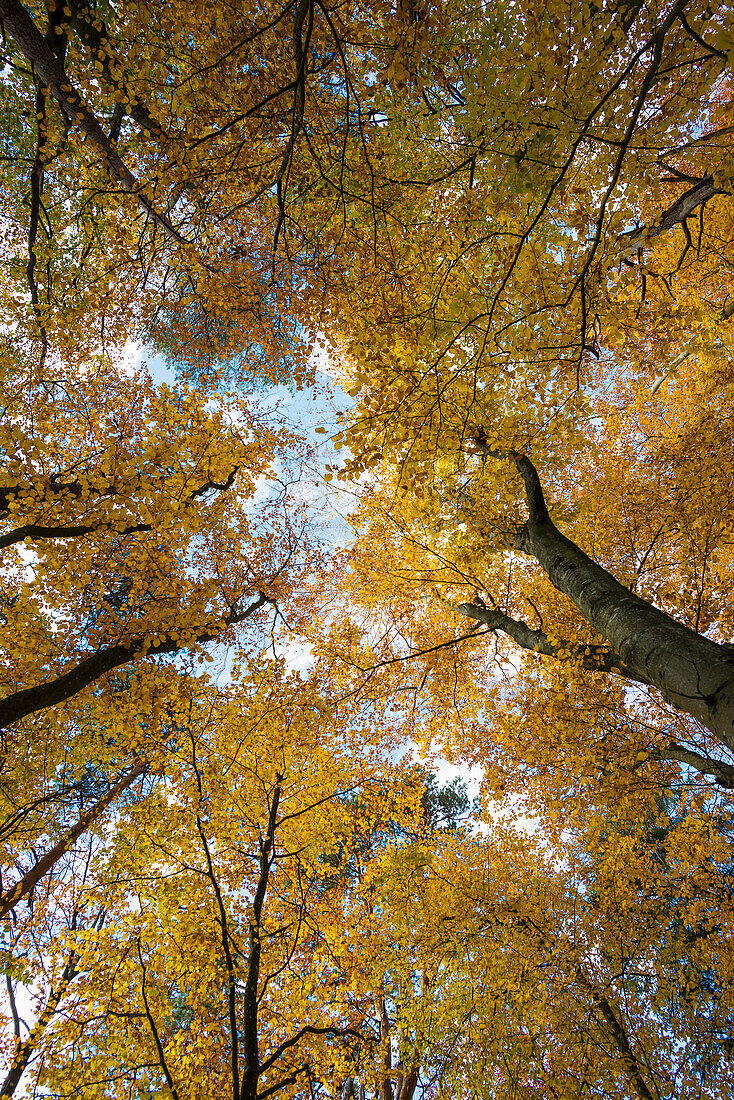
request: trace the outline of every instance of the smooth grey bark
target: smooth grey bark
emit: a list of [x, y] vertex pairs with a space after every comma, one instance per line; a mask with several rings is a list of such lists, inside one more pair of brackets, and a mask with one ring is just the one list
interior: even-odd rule
[[[549, 516], [537, 470], [525, 455], [493, 452], [480, 436], [474, 442], [481, 452], [513, 461], [524, 482], [529, 518], [515, 533], [514, 549], [535, 558], [556, 589], [568, 597], [593, 629], [607, 641], [618, 658], [617, 669], [620, 674], [659, 689], [666, 702], [705, 725], [729, 749], [734, 751], [734, 652], [687, 627], [628, 590], [559, 531]], [[458, 609], [469, 618], [479, 618], [474, 605], [461, 605]], [[498, 622], [496, 629], [503, 629], [523, 646], [521, 639]]]
[[703, 756], [691, 749], [671, 742], [666, 748], [656, 747], [650, 750], [650, 756], [657, 759], [680, 762], [704, 775], [711, 775], [721, 787], [734, 790], [734, 767], [724, 762]]
[[497, 609], [490, 608], [476, 600], [471, 604], [461, 604], [456, 607], [462, 614], [486, 625], [490, 631], [501, 630], [523, 648], [546, 655], [575, 661], [588, 670], [618, 673], [625, 678], [648, 684], [631, 669], [627, 668], [611, 647], [592, 644], [578, 646], [574, 643], [564, 642], [552, 643], [543, 630], [532, 627], [520, 620], [516, 620]]

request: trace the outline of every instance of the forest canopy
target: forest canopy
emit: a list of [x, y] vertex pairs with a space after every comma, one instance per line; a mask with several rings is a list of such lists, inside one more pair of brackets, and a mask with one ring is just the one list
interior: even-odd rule
[[155, 0], [1, 0], [0, 175], [0, 647], [1, 1096], [265, 1100], [576, 1100], [584, 1096], [658, 1100], [729, 1097], [734, 1080], [734, 13], [729, 3], [677, 0], [469, 4], [464, 0], [258, 0], [250, 5]]

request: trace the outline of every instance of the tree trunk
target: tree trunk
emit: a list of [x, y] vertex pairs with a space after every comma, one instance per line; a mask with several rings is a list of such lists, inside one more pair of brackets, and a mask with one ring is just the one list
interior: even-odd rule
[[98, 151], [111, 177], [136, 200], [146, 216], [150, 218], [171, 241], [186, 248], [190, 244], [178, 231], [166, 216], [158, 211], [148, 196], [146, 187], [137, 180], [124, 163], [113, 143], [105, 134], [98, 120], [72, 85], [70, 79], [26, 10], [17, 0], [0, 0], [0, 19], [6, 33], [10, 34], [21, 52], [32, 66], [41, 82], [48, 88], [66, 116], [72, 121]]
[[137, 764], [112, 786], [108, 793], [100, 799], [87, 811], [79, 819], [49, 851], [11, 889], [0, 895], [0, 917], [5, 916], [26, 896], [31, 892], [38, 883], [55, 865], [72, 846], [75, 842], [102, 814], [109, 805], [135, 782], [137, 778], [148, 771], [148, 763], [142, 762]]
[[[534, 557], [555, 587], [572, 601], [594, 631], [606, 639], [618, 656], [619, 671], [630, 678], [656, 687], [671, 706], [691, 716], [711, 730], [724, 746], [734, 752], [734, 652], [727, 646], [718, 644], [685, 626], [629, 591], [556, 528], [548, 513], [537, 471], [526, 456], [510, 455], [524, 481], [529, 514], [528, 521], [516, 532], [515, 549]], [[495, 457], [501, 457], [478, 438], [477, 448]], [[467, 617], [484, 618], [469, 611], [469, 604], [459, 608]]]
[[391, 1023], [388, 1012], [383, 986], [373, 993], [373, 1002], [378, 1023], [382, 1052], [382, 1064], [376, 1085], [377, 1100], [393, 1100], [393, 1090], [391, 1077], [392, 1069], [392, 1060], [390, 1042]]
[[29, 1062], [37, 1049], [40, 1040], [49, 1022], [55, 1013], [59, 1003], [69, 984], [77, 974], [76, 966], [79, 957], [72, 953], [68, 960], [57, 985], [52, 987], [47, 1001], [34, 1027], [24, 1042], [17, 1041], [10, 1068], [0, 1088], [0, 1097], [12, 1097]]

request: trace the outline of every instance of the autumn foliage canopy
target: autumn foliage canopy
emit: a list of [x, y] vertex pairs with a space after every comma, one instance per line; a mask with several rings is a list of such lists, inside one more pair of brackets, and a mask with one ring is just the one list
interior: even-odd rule
[[419, 1100], [720, 1100], [734, 1085], [734, 8], [716, 1], [257, 0], [252, 5], [161, 0], [0, 0], [3, 69], [0, 84], [0, 648], [0, 963], [0, 1096], [149, 1100]]

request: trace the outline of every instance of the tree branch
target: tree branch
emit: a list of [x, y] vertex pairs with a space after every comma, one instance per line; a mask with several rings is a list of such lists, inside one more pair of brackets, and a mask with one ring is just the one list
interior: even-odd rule
[[[29, 523], [0, 536], [0, 549], [4, 549], [28, 538], [35, 540], [74, 538], [95, 532], [110, 531], [119, 536], [153, 531], [153, 523], [135, 523], [119, 529], [112, 521], [102, 520], [92, 524], [60, 525]], [[225, 481], [220, 483], [210, 479], [183, 499], [182, 505], [185, 509], [197, 498], [212, 490], [225, 491], [231, 488], [240, 467], [236, 467], [230, 473]], [[73, 497], [80, 498], [86, 489], [79, 480], [71, 482], [54, 484], [52, 480], [46, 488], [53, 492], [61, 494], [66, 491]], [[26, 491], [16, 487], [0, 487], [0, 517], [10, 515], [9, 503]], [[99, 496], [115, 496], [115, 489], [111, 486], [107, 492], [101, 492]]]
[[0, 0], [0, 19], [6, 31], [12, 36], [21, 52], [32, 65], [39, 78], [49, 89], [63, 111], [76, 125], [99, 152], [110, 175], [129, 194], [134, 197], [143, 211], [174, 244], [190, 249], [192, 244], [182, 236], [166, 216], [158, 211], [145, 192], [145, 186], [139, 182], [125, 164], [111, 141], [105, 134], [98, 120], [71, 83], [66, 72], [38, 30], [25, 8], [16, 0]]
[[462, 603], [454, 607], [459, 613], [486, 625], [492, 632], [501, 631], [506, 634], [523, 649], [577, 664], [588, 670], [615, 673], [627, 679], [643, 683], [648, 683], [624, 664], [617, 653], [608, 646], [592, 644], [577, 645], [567, 641], [552, 642], [542, 630], [532, 628], [524, 622], [512, 618], [502, 612], [477, 603]]
[[707, 175], [682, 195], [651, 225], [642, 227], [621, 235], [619, 240], [624, 242], [622, 250], [619, 254], [620, 258], [636, 253], [641, 246], [668, 231], [676, 225], [682, 223], [699, 207], [704, 205], [715, 195], [729, 193], [730, 189], [714, 182], [713, 176]]
[[[101, 75], [118, 96], [124, 97], [124, 112], [144, 130], [161, 142], [167, 141], [167, 135], [159, 123], [152, 115], [148, 109], [126, 83], [124, 77], [119, 78], [114, 75], [111, 64], [111, 42], [109, 33], [103, 22], [97, 28], [84, 12], [76, 12], [72, 18], [72, 26], [87, 47], [91, 57], [96, 65], [101, 65]], [[115, 58], [117, 70], [122, 71], [119, 60]]]
[[672, 743], [666, 747], [654, 747], [649, 750], [650, 756], [657, 759], [677, 761], [693, 768], [701, 774], [713, 776], [718, 785], [726, 789], [734, 789], [734, 766], [699, 754], [694, 751], [683, 746]]
[[98, 800], [57, 843], [11, 889], [0, 895], [0, 917], [6, 916], [24, 897], [28, 895], [41, 879], [73, 845], [78, 837], [95, 821], [116, 798], [133, 784], [136, 779], [148, 771], [148, 764], [143, 762], [136, 765], [117, 782], [104, 797]]
[[236, 1003], [236, 982], [234, 962], [230, 946], [230, 936], [226, 911], [219, 884], [215, 875], [208, 842], [202, 826], [200, 817], [197, 813], [196, 819], [197, 829], [204, 849], [207, 866], [207, 874], [214, 891], [219, 913], [218, 922], [220, 926], [221, 938], [227, 970], [229, 1024], [230, 1028], [230, 1056], [232, 1075], [232, 1092], [233, 1100], [239, 1100], [239, 1060]]
[[361, 1041], [365, 1041], [365, 1036], [350, 1028], [341, 1028], [332, 1026], [320, 1027], [305, 1025], [294, 1036], [283, 1042], [261, 1066], [260, 1071], [261, 1075], [273, 1066], [286, 1050], [297, 1044], [305, 1034], [321, 1035], [349, 1035]]
[[625, 1030], [619, 1021], [608, 999], [596, 989], [583, 972], [580, 966], [576, 966], [575, 976], [578, 983], [591, 998], [600, 1015], [604, 1021], [622, 1058], [629, 1079], [640, 1100], [654, 1100], [641, 1072], [639, 1063], [631, 1047]]
[[307, 1062], [304, 1065], [285, 1078], [281, 1080], [274, 1085], [269, 1087], [261, 1092], [257, 1092], [256, 1096], [256, 1100], [265, 1100], [276, 1093], [289, 1085], [295, 1084], [299, 1074], [304, 1073], [308, 1074], [310, 1069]]
[[[15, 692], [0, 702], [0, 729], [5, 728], [26, 716], [64, 701], [72, 697], [106, 673], [131, 662], [141, 655], [148, 657], [179, 652], [193, 645], [206, 643], [217, 638], [221, 631], [205, 630], [182, 643], [179, 639], [164, 635], [164, 640], [156, 643], [145, 637], [134, 638], [125, 643], [110, 646], [80, 661], [74, 668], [52, 680]], [[265, 604], [274, 602], [261, 592], [259, 598], [243, 611], [222, 618], [226, 627], [238, 624], [246, 620]]]

